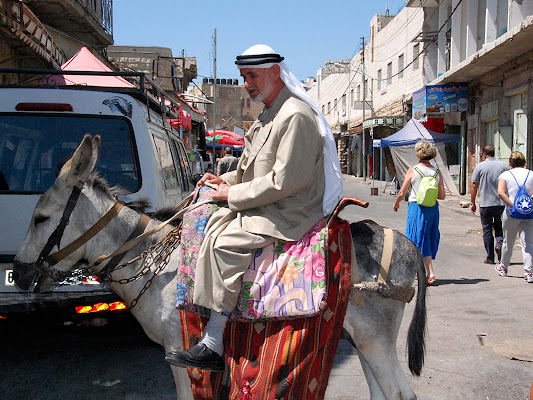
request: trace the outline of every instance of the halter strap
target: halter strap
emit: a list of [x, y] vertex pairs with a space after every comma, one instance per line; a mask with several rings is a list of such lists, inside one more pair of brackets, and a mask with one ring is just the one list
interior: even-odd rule
[[51, 267], [72, 253], [84, 244], [86, 243], [106, 226], [120, 211], [124, 205], [124, 202], [117, 200], [111, 209], [90, 228], [83, 234], [64, 248], [46, 257], [46, 260]]
[[78, 182], [73, 188], [62, 216], [58, 225], [54, 231], [50, 236], [45, 246], [39, 255], [38, 260], [42, 262], [50, 253], [54, 246], [60, 247], [61, 239], [65, 229], [69, 222], [70, 216], [73, 211], [81, 193], [83, 186], [83, 182]]

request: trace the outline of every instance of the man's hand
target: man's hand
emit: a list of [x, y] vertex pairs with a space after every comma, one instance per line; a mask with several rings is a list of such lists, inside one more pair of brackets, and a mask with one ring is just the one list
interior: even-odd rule
[[205, 186], [206, 182], [210, 184], [214, 184], [217, 185], [223, 182], [223, 180], [219, 177], [218, 177], [213, 174], [209, 173], [205, 173], [201, 179], [197, 182], [197, 186]]
[[227, 202], [230, 185], [224, 183], [220, 183], [216, 192], [212, 195], [212, 199], [215, 201], [220, 202]]
[[475, 203], [471, 203], [470, 210], [472, 214], [475, 214], [476, 212], [476, 208], [477, 208]]

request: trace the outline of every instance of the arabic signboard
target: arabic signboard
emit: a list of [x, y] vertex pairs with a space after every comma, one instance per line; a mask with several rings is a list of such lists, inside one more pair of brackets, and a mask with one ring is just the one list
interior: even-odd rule
[[468, 88], [467, 84], [448, 84], [444, 85], [439, 85], [427, 86], [413, 93], [413, 116], [418, 119], [425, 115], [434, 114], [443, 114], [447, 112], [460, 112], [468, 110]]

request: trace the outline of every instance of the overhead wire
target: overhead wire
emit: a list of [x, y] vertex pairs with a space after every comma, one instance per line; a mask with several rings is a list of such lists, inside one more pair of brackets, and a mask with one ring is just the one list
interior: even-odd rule
[[[407, 27], [411, 21], [413, 19], [418, 15], [419, 11], [423, 10], [423, 8], [424, 4], [429, 0], [422, 0], [420, 6], [410, 17], [409, 16], [403, 25], [396, 31], [395, 30], [395, 35], [390, 38], [388, 43], [384, 43], [380, 45], [376, 46], [374, 46], [374, 49], [378, 49], [389, 44], [403, 32]], [[437, 5], [437, 10], [440, 5], [440, 3], [438, 7]]]
[[[385, 61], [390, 60], [395, 56], [406, 49], [409, 45], [410, 44], [406, 44], [406, 45], [402, 47], [397, 51], [394, 53], [385, 57], [387, 59], [377, 60], [372, 61], [378, 63]], [[374, 46], [373, 49], [374, 50], [383, 46], [386, 45], [392, 44], [390, 38], [387, 42], [382, 44], [378, 46]], [[431, 19], [434, 15], [439, 9], [439, 8], [442, 3], [437, 7], [436, 7], [432, 14], [430, 15], [428, 19]]]
[[[432, 44], [435, 39], [441, 31], [447, 24], [457, 9], [464, 0], [459, 0], [457, 4], [450, 14], [446, 20], [435, 34], [431, 38], [428, 42], [428, 44], [423, 47], [420, 51], [417, 56], [412, 59], [411, 61], [395, 74], [394, 74], [386, 79], [392, 78], [398, 75], [403, 72], [410, 66], [424, 53], [425, 53]], [[372, 79], [377, 80], [375, 77], [369, 77]]]
[[[433, 36], [429, 42], [422, 49], [411, 61], [395, 74], [386, 77], [387, 80], [399, 75], [399, 74], [403, 72], [415, 62], [422, 54], [426, 52], [435, 39], [441, 31], [447, 24], [456, 11], [463, 1], [464, 0], [459, 0], [448, 17]], [[340, 97], [334, 104], [333, 107], [324, 114], [325, 115], [329, 114], [333, 110], [340, 100], [344, 94], [348, 91], [354, 78], [352, 78], [349, 83], [348, 86]], [[365, 79], [367, 77], [373, 80], [377, 80], [377, 79], [365, 73], [364, 75]], [[354, 77], [358, 74], [355, 72]]]

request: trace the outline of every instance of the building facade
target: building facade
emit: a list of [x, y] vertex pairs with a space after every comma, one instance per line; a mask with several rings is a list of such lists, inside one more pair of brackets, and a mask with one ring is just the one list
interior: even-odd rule
[[427, 37], [420, 33], [434, 30], [438, 21], [433, 8], [405, 7], [396, 15], [376, 15], [370, 22], [369, 39], [361, 39], [360, 49], [351, 60], [329, 61], [317, 72], [317, 83], [309, 90], [309, 94], [322, 110], [337, 137], [338, 150], [343, 172], [360, 176], [367, 176], [374, 172], [374, 167], [384, 178], [394, 167], [389, 152], [385, 151], [384, 164], [380, 165], [379, 159], [373, 157], [372, 140], [385, 137], [395, 132], [404, 125], [411, 114], [412, 93], [436, 76], [436, 50], [422, 50]]
[[462, 156], [462, 192], [469, 191], [471, 174], [476, 164], [481, 161], [479, 153], [486, 144], [494, 144], [497, 158], [507, 161], [511, 151], [521, 151], [526, 156], [527, 164], [532, 165], [533, 160], [531, 135], [533, 102], [532, 87], [533, 72], [531, 66], [533, 59], [533, 0], [514, 1], [488, 0], [442, 0], [439, 9], [439, 21], [446, 27], [439, 33], [438, 52], [438, 77], [429, 84], [445, 84], [451, 82], [463, 82], [468, 84], [469, 96], [469, 109], [461, 114]]
[[[439, 120], [441, 131], [460, 134], [461, 140], [458, 145], [447, 146], [449, 168], [462, 194], [469, 190], [470, 176], [476, 164], [480, 161], [479, 152], [485, 144], [494, 144], [497, 158], [506, 160], [511, 152], [516, 150], [524, 152], [529, 166], [533, 163], [533, 145], [531, 137], [533, 100], [532, 94], [533, 20], [533, 0], [429, 0], [422, 3], [417, 0], [410, 0], [397, 15], [377, 15], [371, 20], [369, 36], [351, 60], [327, 61], [317, 74], [317, 83], [308, 91], [324, 113], [337, 136], [339, 154], [344, 172], [367, 176], [372, 172], [372, 165], [384, 173], [385, 169], [372, 159], [370, 140], [385, 137], [397, 131], [413, 114], [413, 94], [428, 87], [462, 85], [467, 85], [467, 102], [462, 109], [438, 107], [415, 117], [432, 122]], [[392, 171], [389, 157], [386, 153], [387, 170]]]
[[[252, 102], [244, 86], [239, 84], [238, 79], [219, 79], [215, 82], [213, 78], [204, 78], [202, 83], [200, 83], [196, 86], [189, 86], [187, 94], [191, 96], [190, 100], [200, 109], [206, 112], [208, 130], [216, 129], [232, 131], [244, 135], [264, 108], [264, 103]], [[212, 95], [216, 91], [216, 98]]]

